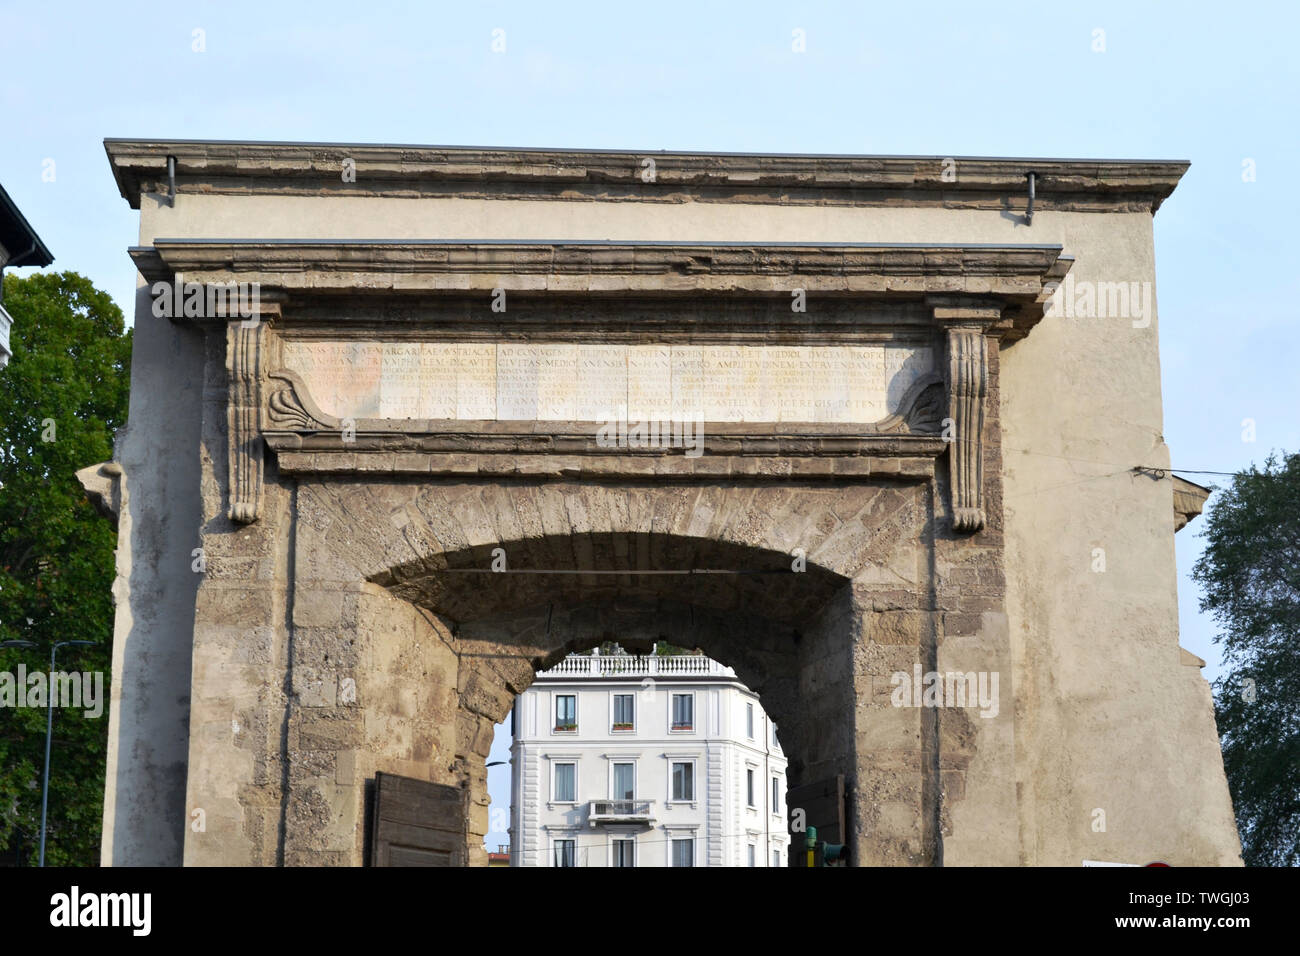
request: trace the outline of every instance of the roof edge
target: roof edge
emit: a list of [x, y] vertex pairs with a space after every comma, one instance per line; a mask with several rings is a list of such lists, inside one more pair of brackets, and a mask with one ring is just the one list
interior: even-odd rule
[[[41, 267], [50, 265], [54, 260], [53, 255], [5, 190], [0, 185], [0, 238], [8, 238], [7, 234], [17, 234], [22, 237], [19, 241], [21, 248], [11, 248], [8, 242], [4, 242], [5, 248], [16, 257], [2, 265], [7, 268], [12, 267], [34, 266]], [[14, 229], [4, 228], [10, 224]]]
[[[1155, 209], [1171, 193], [1191, 163], [1181, 160], [1143, 160], [797, 154], [641, 150], [518, 148], [207, 140], [107, 138], [103, 143], [121, 194], [136, 209], [142, 193], [157, 191], [166, 181], [167, 156], [176, 157], [177, 190], [240, 194], [380, 195], [480, 195], [490, 198], [681, 200], [683, 194], [743, 202], [839, 202], [969, 206], [1026, 193], [1028, 173], [1036, 174], [1036, 208]], [[346, 183], [341, 175], [344, 160], [351, 160], [356, 176]]]

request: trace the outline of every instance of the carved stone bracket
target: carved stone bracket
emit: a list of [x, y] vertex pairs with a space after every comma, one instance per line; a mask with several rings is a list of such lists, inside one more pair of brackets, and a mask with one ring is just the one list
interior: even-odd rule
[[944, 437], [948, 443], [950, 468], [950, 500], [953, 530], [959, 533], [974, 533], [985, 527], [987, 519], [984, 498], [983, 441], [989, 380], [988, 336], [1005, 337], [1011, 332], [1007, 302], [996, 297], [976, 295], [926, 297], [936, 321], [945, 331], [947, 358], [948, 414], [951, 431], [945, 430]]
[[118, 462], [110, 461], [81, 468], [76, 473], [76, 477], [86, 491], [87, 496], [102, 515], [110, 519], [115, 527], [118, 525], [126, 497], [126, 481], [122, 467]]
[[338, 429], [341, 425], [340, 420], [321, 411], [312, 398], [309, 389], [297, 373], [287, 369], [278, 369], [269, 373], [268, 377], [272, 382], [269, 387], [266, 416], [268, 430], [310, 431]]
[[969, 533], [983, 529], [986, 519], [983, 498], [983, 465], [982, 442], [988, 374], [987, 340], [982, 328], [949, 328], [947, 335], [949, 386], [949, 413], [953, 428], [950, 447], [951, 497], [953, 528], [956, 532]]
[[891, 415], [875, 424], [873, 431], [885, 434], [923, 434], [940, 432], [946, 411], [944, 380], [941, 375], [933, 374], [923, 377], [913, 384], [901, 401], [899, 413]]
[[229, 376], [228, 417], [229, 501], [229, 516], [235, 522], [250, 523], [259, 517], [262, 502], [264, 465], [263, 458], [263, 443], [260, 431], [261, 391], [264, 357], [265, 323], [259, 321], [251, 325], [235, 320], [227, 325], [227, 369]]

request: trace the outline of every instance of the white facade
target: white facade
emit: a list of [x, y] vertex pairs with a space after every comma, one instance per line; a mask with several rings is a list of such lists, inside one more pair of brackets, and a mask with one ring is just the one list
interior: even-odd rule
[[512, 866], [671, 866], [787, 866], [789, 839], [785, 817], [786, 763], [773, 726], [753, 693], [737, 680], [733, 671], [704, 656], [572, 655], [538, 678], [516, 701], [513, 713], [511, 855]]

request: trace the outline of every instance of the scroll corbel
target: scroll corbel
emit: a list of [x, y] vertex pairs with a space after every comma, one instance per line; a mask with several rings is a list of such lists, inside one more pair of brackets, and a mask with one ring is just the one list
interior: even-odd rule
[[935, 320], [944, 331], [947, 357], [948, 420], [943, 434], [949, 441], [950, 503], [953, 531], [966, 534], [977, 532], [985, 527], [987, 519], [984, 497], [983, 444], [989, 372], [988, 336], [997, 334], [1005, 324], [1006, 303], [980, 296], [930, 296], [926, 302], [932, 307]]
[[983, 494], [983, 459], [982, 448], [988, 373], [987, 339], [982, 328], [948, 328], [947, 336], [949, 399], [949, 416], [951, 420], [950, 468], [951, 500], [953, 531], [971, 533], [981, 530], [986, 522]]
[[262, 436], [260, 432], [261, 400], [266, 322], [231, 321], [227, 326], [227, 369], [229, 377], [228, 416], [229, 517], [235, 522], [246, 524], [258, 520], [262, 506], [264, 465]]

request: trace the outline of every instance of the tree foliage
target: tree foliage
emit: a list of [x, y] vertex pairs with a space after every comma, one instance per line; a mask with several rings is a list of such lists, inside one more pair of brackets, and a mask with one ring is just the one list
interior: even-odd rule
[[1222, 490], [1208, 515], [1203, 535], [1208, 543], [1192, 574], [1203, 590], [1201, 610], [1211, 612], [1223, 631], [1215, 640], [1224, 644], [1226, 672], [1215, 684], [1215, 702], [1225, 766], [1243, 846], [1243, 858], [1248, 865], [1300, 865], [1300, 453], [1268, 458], [1262, 471], [1253, 468], [1234, 477], [1230, 486]]
[[[4, 278], [4, 306], [13, 318], [10, 365], [0, 371], [0, 641], [35, 641], [36, 649], [0, 649], [0, 670], [16, 674], [21, 662], [29, 673], [48, 669], [50, 645], [62, 640], [94, 640], [95, 648], [61, 648], [58, 670], [102, 672], [105, 699], [109, 693], [116, 531], [89, 503], [74, 474], [79, 469], [111, 458], [113, 432], [126, 420], [131, 340], [119, 308], [83, 276], [69, 272]], [[108, 719], [107, 699], [100, 717], [88, 720], [81, 710], [55, 710], [49, 805], [47, 864], [97, 865], [99, 853]], [[42, 707], [0, 707], [0, 863], [35, 863], [39, 827], [46, 713]]]

